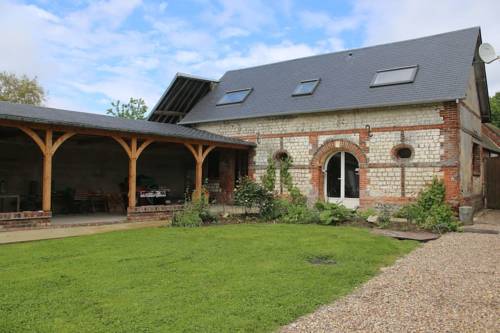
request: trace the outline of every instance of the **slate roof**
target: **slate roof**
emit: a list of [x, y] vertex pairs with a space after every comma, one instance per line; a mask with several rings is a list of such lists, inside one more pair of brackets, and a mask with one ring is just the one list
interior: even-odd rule
[[[309, 57], [226, 72], [215, 88], [196, 104], [180, 123], [184, 124], [272, 116], [398, 105], [404, 105], [456, 100], [465, 97], [468, 78], [473, 61], [480, 32], [479, 26], [462, 30], [411, 40]], [[401, 67], [419, 65], [414, 83], [369, 88], [370, 84], [377, 70]], [[253, 87], [253, 90], [244, 103], [220, 106], [216, 106], [217, 101], [228, 91]], [[322, 80], [312, 96], [291, 97], [299, 81], [320, 78]]]
[[45, 124], [69, 126], [88, 129], [94, 129], [123, 132], [146, 135], [153, 135], [174, 138], [208, 141], [218, 143], [254, 146], [254, 143], [222, 136], [196, 129], [179, 125], [153, 122], [141, 120], [132, 120], [103, 115], [50, 108], [4, 102], [0, 102], [0, 119], [7, 120], [28, 122], [32, 123]]
[[482, 144], [485, 149], [492, 151], [496, 153], [500, 153], [500, 147], [498, 147], [496, 143], [489, 137], [487, 135], [483, 134], [481, 137]]

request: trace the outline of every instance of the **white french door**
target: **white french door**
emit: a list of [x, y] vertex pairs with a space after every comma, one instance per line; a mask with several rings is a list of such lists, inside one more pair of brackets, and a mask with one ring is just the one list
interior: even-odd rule
[[325, 188], [324, 191], [327, 202], [341, 203], [342, 204], [349, 208], [357, 208], [359, 205], [359, 164], [356, 158], [351, 154], [347, 152], [338, 152], [330, 157], [326, 162], [324, 168], [325, 180], [324, 184]]

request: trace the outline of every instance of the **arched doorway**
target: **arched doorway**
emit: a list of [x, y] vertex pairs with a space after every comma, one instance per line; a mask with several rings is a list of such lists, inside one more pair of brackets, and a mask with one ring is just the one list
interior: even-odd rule
[[355, 208], [359, 206], [359, 163], [355, 156], [347, 152], [341, 151], [332, 155], [325, 161], [324, 170], [326, 180], [324, 183], [325, 188], [324, 192], [326, 201], [329, 202], [341, 203], [349, 208]]

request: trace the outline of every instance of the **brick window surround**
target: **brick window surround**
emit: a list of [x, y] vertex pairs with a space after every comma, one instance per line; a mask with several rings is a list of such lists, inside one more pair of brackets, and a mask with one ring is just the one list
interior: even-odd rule
[[343, 139], [336, 139], [332, 140], [327, 140], [322, 146], [318, 148], [314, 154], [310, 164], [311, 172], [311, 182], [314, 190], [318, 195], [319, 200], [324, 200], [324, 175], [323, 170], [324, 164], [329, 157], [338, 152], [347, 152], [353, 155], [358, 160], [359, 166], [359, 187], [360, 199], [364, 196], [367, 185], [367, 160], [366, 155], [360, 147], [351, 141]]

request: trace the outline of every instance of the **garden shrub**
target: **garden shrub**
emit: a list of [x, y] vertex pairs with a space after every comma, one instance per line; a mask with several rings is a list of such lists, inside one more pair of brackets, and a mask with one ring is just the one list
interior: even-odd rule
[[201, 198], [188, 203], [185, 205], [183, 210], [175, 213], [172, 219], [172, 226], [183, 227], [197, 227], [203, 225], [201, 224], [216, 223], [218, 218], [212, 213], [210, 211], [207, 197], [203, 193]]
[[181, 211], [175, 213], [172, 220], [172, 226], [181, 227], [197, 227], [201, 226], [203, 222], [199, 214], [199, 212], [191, 207], [188, 207]]
[[285, 205], [286, 209], [282, 215], [280, 219], [281, 222], [291, 224], [308, 224], [319, 223], [319, 216], [318, 211], [310, 208], [305, 204], [300, 204], [289, 202]]
[[457, 231], [460, 225], [456, 218], [452, 209], [445, 201], [445, 186], [443, 181], [435, 177], [432, 182], [428, 187], [421, 191], [415, 203], [407, 205], [401, 208], [397, 215], [406, 218], [413, 223], [424, 229], [441, 233], [451, 231]]
[[366, 221], [370, 216], [378, 215], [378, 212], [373, 208], [366, 208], [368, 209], [359, 210], [361, 209], [356, 210], [356, 215], [360, 218]]
[[239, 182], [235, 190], [235, 204], [250, 209], [254, 207], [258, 207], [261, 215], [265, 217], [266, 216], [271, 215], [274, 208], [274, 198], [273, 194], [265, 189], [262, 185], [257, 183], [249, 177], [243, 177]]
[[345, 207], [344, 205], [340, 204], [333, 203], [317, 202], [315, 206], [319, 213], [319, 223], [327, 225], [335, 225], [347, 221], [351, 219], [355, 216], [354, 211]]

